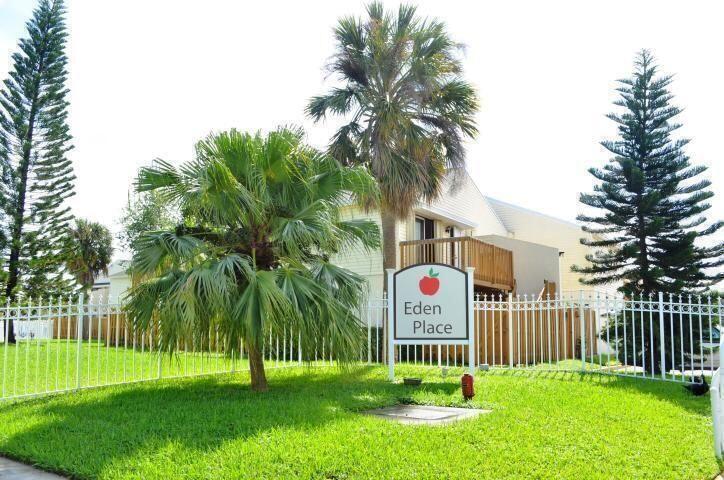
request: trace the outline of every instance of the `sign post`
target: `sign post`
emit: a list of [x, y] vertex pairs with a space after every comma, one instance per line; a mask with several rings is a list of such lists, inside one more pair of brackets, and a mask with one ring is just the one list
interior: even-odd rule
[[387, 334], [388, 342], [388, 346], [387, 350], [388, 354], [388, 372], [390, 381], [394, 381], [394, 361], [395, 357], [394, 346], [395, 345], [393, 332], [394, 330], [394, 300], [395, 298], [394, 269], [387, 269], [387, 283], [388, 287], [387, 304], [387, 323], [388, 329]]
[[463, 271], [450, 265], [438, 264], [419, 264], [397, 271], [387, 268], [388, 302], [387, 306], [388, 328], [388, 365], [390, 382], [394, 380], [395, 345], [468, 345], [468, 365], [470, 373], [474, 375], [475, 361], [473, 290], [473, 278], [474, 268], [470, 267]]

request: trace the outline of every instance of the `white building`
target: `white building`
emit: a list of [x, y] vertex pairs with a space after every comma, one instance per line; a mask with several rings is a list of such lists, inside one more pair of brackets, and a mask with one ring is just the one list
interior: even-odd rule
[[127, 271], [129, 266], [129, 261], [125, 260], [120, 260], [112, 263], [109, 267], [107, 276], [98, 277], [95, 281], [92, 290], [92, 300], [103, 299], [107, 299], [114, 302], [122, 298], [125, 293], [131, 286], [131, 278]]
[[[476, 290], [482, 292], [539, 295], [547, 288], [549, 293], [580, 289], [579, 276], [569, 271], [572, 264], [585, 265], [588, 248], [580, 244], [580, 239], [586, 235], [576, 224], [484, 196], [466, 173], [455, 189], [447, 188], [447, 193], [435, 202], [418, 204], [409, 218], [398, 222], [395, 243], [399, 245], [397, 267], [402, 268], [415, 263], [430, 262], [451, 264], [460, 268], [471, 266], [476, 268]], [[337, 263], [366, 277], [370, 283], [370, 297], [375, 298], [382, 296], [383, 274], [381, 249], [370, 252], [357, 248], [334, 259]], [[349, 207], [344, 214], [345, 218], [369, 218], [380, 224], [380, 216], [378, 211], [365, 212], [355, 207]]]

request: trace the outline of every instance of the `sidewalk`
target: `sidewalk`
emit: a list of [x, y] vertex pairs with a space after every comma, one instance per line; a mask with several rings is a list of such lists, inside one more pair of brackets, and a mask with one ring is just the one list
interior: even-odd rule
[[64, 478], [55, 474], [49, 473], [21, 463], [2, 457], [0, 457], [0, 479], [5, 480], [29, 480], [33, 479], [46, 480], [60, 480]]

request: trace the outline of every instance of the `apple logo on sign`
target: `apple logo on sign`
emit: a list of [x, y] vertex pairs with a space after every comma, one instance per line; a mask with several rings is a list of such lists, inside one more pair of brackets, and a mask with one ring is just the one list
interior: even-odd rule
[[440, 286], [440, 282], [438, 278], [439, 273], [434, 272], [431, 267], [427, 275], [425, 275], [419, 282], [419, 288], [421, 293], [425, 295], [431, 296], [436, 294]]

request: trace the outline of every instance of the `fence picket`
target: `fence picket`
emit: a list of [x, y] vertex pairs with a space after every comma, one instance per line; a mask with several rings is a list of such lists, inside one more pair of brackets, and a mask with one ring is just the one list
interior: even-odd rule
[[83, 309], [84, 311], [83, 303], [84, 297], [81, 293], [78, 303], [77, 318], [76, 322], [77, 326], [77, 344], [76, 363], [77, 381], [76, 388], [79, 390], [82, 386], [82, 382], [81, 378], [82, 372], [82, 342], [84, 323]]

